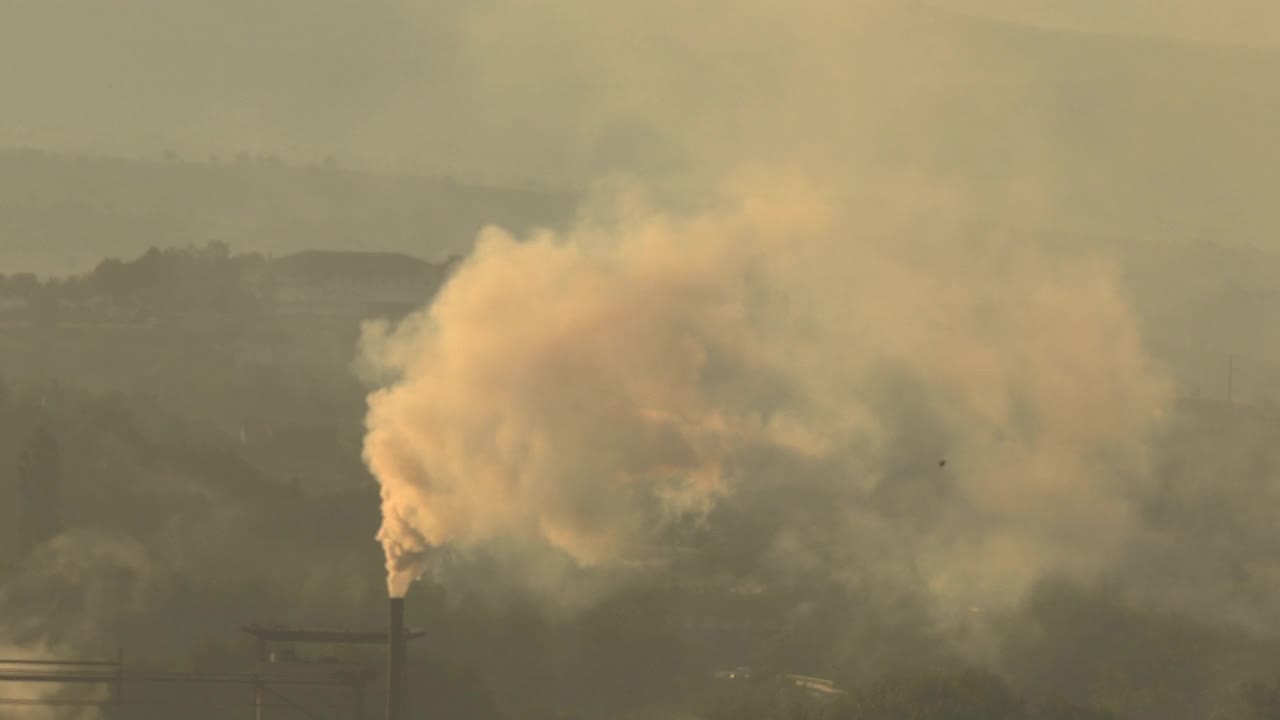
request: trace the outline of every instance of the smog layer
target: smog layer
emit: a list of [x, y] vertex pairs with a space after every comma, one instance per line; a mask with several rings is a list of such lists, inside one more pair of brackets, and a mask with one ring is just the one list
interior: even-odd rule
[[[407, 622], [427, 634], [410, 648], [411, 706], [434, 717], [1151, 719], [1270, 718], [1280, 704], [1280, 545], [1274, 533], [1280, 424], [1280, 353], [1271, 324], [1280, 306], [1280, 208], [1272, 197], [1280, 160], [1280, 13], [1262, 1], [1061, 2], [731, 1], [227, 2], [66, 0], [0, 8], [0, 274], [0, 481], [0, 660], [127, 657], [141, 667], [238, 673], [258, 662], [246, 622], [384, 624], [387, 594], [406, 597]], [[139, 718], [213, 718], [247, 710], [235, 691], [133, 689]], [[105, 695], [97, 689], [0, 683], [0, 696], [56, 719]], [[275, 700], [338, 715], [349, 698], [301, 692]], [[295, 659], [324, 669], [345, 652], [327, 647]]]

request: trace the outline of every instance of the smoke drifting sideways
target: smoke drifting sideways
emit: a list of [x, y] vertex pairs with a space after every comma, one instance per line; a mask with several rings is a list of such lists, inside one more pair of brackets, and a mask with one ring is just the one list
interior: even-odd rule
[[[113, 620], [126, 612], [141, 612], [154, 577], [153, 560], [139, 542], [106, 532], [74, 530], [58, 535], [36, 549], [0, 589], [0, 656], [27, 662], [90, 656], [105, 656], [104, 647], [111, 647], [105, 635]], [[106, 689], [95, 684], [61, 685], [46, 683], [5, 683], [5, 697], [48, 702], [49, 707], [27, 707], [21, 716], [54, 720], [94, 720], [102, 715], [93, 704], [106, 701]]]
[[[922, 456], [920, 467], [947, 474], [948, 498], [921, 524], [904, 525], [892, 541], [940, 607], [1005, 607], [1044, 573], [1085, 575], [1104, 569], [1138, 530], [1133, 503], [1146, 481], [1146, 441], [1167, 413], [1171, 388], [1143, 351], [1140, 333], [1111, 266], [1099, 259], [1055, 255], [1006, 237], [965, 238], [944, 227], [892, 222], [803, 180], [773, 177], [736, 181], [698, 211], [663, 212], [634, 190], [610, 191], [566, 234], [541, 233], [521, 240], [492, 228], [430, 306], [396, 326], [366, 325], [361, 352], [362, 370], [382, 384], [369, 398], [365, 457], [381, 488], [389, 593], [400, 597], [428, 567], [432, 553], [512, 549], [548, 562], [526, 562], [529, 587], [554, 593], [558, 582], [532, 576], [540, 567], [615, 568], [654, 558], [661, 529], [677, 518], [702, 517], [725, 496], [757, 483], [783, 484], [746, 460], [761, 449], [827, 468], [821, 481], [843, 489], [849, 521], [840, 543], [881, 543], [883, 522], [867, 523], [885, 484], [904, 480], [888, 466], [914, 438], [901, 436], [902, 412], [919, 412], [922, 397], [949, 463]], [[916, 390], [909, 399], [887, 392], [889, 378], [908, 378]]]

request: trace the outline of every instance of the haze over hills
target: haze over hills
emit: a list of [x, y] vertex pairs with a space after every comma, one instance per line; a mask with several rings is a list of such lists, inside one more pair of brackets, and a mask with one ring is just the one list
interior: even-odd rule
[[[1277, 246], [1280, 212], [1269, 193], [1280, 177], [1280, 87], [1272, 81], [1280, 72], [1280, 50], [1200, 44], [1177, 39], [1044, 28], [927, 9], [918, 20], [947, 39], [946, 55], [968, 60], [968, 68], [928, 95], [928, 106], [894, 120], [875, 142], [875, 154], [883, 161], [984, 184], [1019, 172], [1049, 185], [1053, 211], [1037, 223], [1059, 231], [1133, 235], [1164, 239], [1207, 239], [1230, 245]], [[0, 226], [6, 237], [0, 261], [11, 267], [20, 255], [39, 255], [41, 271], [84, 270], [82, 255], [132, 255], [150, 246], [221, 240], [243, 250], [277, 252], [340, 247], [409, 252], [433, 260], [466, 251], [478, 227], [491, 222], [516, 230], [563, 221], [574, 207], [571, 193], [530, 187], [490, 187], [442, 177], [408, 179], [296, 166], [223, 148], [221, 162], [159, 162], [164, 146], [132, 147], [155, 162], [9, 151], [0, 155]], [[661, 174], [692, 161], [679, 155], [684, 140], [659, 118], [604, 114], [590, 161], [558, 163], [566, 171], [585, 162], [599, 172]], [[509, 159], [583, 144], [581, 135], [531, 135], [476, 126], [474, 139]], [[433, 141], [427, 125], [421, 133], [385, 135], [414, 147]], [[206, 158], [177, 138], [170, 144], [186, 157]], [[487, 164], [496, 171], [535, 175], [531, 168]], [[0, 144], [23, 142], [0, 123]], [[601, 114], [569, 103], [557, 112]], [[984, 73], [982, 67], [1014, 68], [1014, 72]]]
[[[595, 92], [598, 80], [568, 58], [590, 60], [589, 50], [565, 42], [574, 28], [554, 13], [533, 13], [514, 29], [463, 3], [435, 3], [428, 7], [381, 0], [360, 11], [326, 2], [289, 14], [287, 1], [264, 15], [245, 3], [221, 4], [216, 20], [196, 3], [135, 0], [119, 13], [81, 1], [55, 4], [25, 3], [0, 32], [0, 44], [15, 60], [0, 64], [0, 83], [14, 99], [0, 126], [0, 144], [158, 158], [168, 147], [189, 158], [278, 153], [294, 164], [315, 162], [339, 148], [370, 166], [438, 174], [443, 168], [584, 183], [613, 172], [660, 175], [695, 166], [706, 158], [689, 156], [685, 125], [705, 125], [711, 133], [732, 133], [735, 123], [720, 115], [725, 103], [771, 91], [768, 39], [750, 38], [715, 75], [691, 75], [679, 100], [702, 96], [692, 119], [609, 94], [652, 90], [644, 66], [620, 65], [617, 90]], [[1189, 13], [1192, 2], [1124, 12], [1105, 3], [1011, 3], [998, 0], [953, 0], [917, 10], [915, 23], [946, 40], [937, 51], [953, 61], [943, 86], [929, 89], [929, 107], [896, 107], [891, 130], [875, 140], [882, 158], [980, 182], [1004, 167], [1051, 179], [1060, 228], [1212, 236], [1223, 242], [1272, 243], [1280, 217], [1267, 196], [1280, 166], [1280, 90], [1274, 80], [1280, 65], [1274, 12], [1247, 0], [1221, 5], [1221, 13]], [[216, 207], [218, 228], [265, 238], [296, 232], [404, 250], [406, 243], [466, 243], [436, 236], [457, 230], [422, 223], [456, 201], [441, 193], [411, 211], [400, 206], [413, 183], [303, 181], [287, 192], [262, 177], [247, 185], [184, 166], [204, 180], [165, 174], [178, 193], [209, 192], [192, 212], [202, 224]], [[544, 202], [501, 193], [485, 200], [494, 222], [521, 220], [527, 204]], [[276, 52], [266, 38], [287, 33], [292, 61], [256, 70], [252, 59]], [[919, 67], [882, 67], [874, 72], [931, 82], [922, 57]], [[866, 68], [829, 68], [832, 87], [857, 84]], [[370, 217], [390, 224], [387, 240], [376, 240]], [[101, 34], [70, 32], [82, 22], [99, 22]], [[230, 30], [241, 15], [255, 33], [235, 35]], [[283, 209], [263, 219], [252, 211], [275, 202]], [[418, 218], [416, 235], [394, 224]], [[136, 222], [162, 222], [145, 207]], [[43, 85], [28, 75], [29, 67], [44, 68]], [[287, 29], [305, 15], [307, 34]], [[43, 31], [52, 41], [33, 44], [27, 38]], [[1015, 17], [1019, 24], [980, 17]], [[374, 205], [356, 212], [357, 198]], [[523, 61], [505, 62], [519, 48]], [[632, 23], [635, 34], [655, 31]], [[224, 58], [211, 69], [206, 56]]]
[[[380, 176], [328, 167], [288, 167], [269, 159], [243, 157], [225, 162], [149, 161], [9, 150], [0, 156], [0, 276], [29, 272], [57, 278], [87, 272], [105, 258], [134, 259], [149, 249], [226, 243], [234, 250], [280, 256], [313, 249], [401, 253], [436, 262], [468, 253], [480, 228], [493, 223], [522, 233], [539, 226], [561, 226], [570, 220], [579, 195], [564, 190], [481, 186], [446, 179]], [[1235, 397], [1280, 396], [1280, 371], [1267, 365], [1280, 356], [1280, 348], [1265, 329], [1280, 307], [1280, 259], [1265, 229], [1279, 211], [1266, 201], [1267, 183], [1239, 174], [1222, 180], [1223, 194], [1243, 209], [1213, 229], [1132, 211], [1146, 202], [1202, 217], [1219, 204], [1211, 198], [1179, 203], [1161, 195], [1151, 177], [1134, 177], [1128, 188], [1143, 188], [1148, 200], [1122, 195], [1121, 171], [1092, 167], [1118, 161], [1095, 148], [1109, 141], [1132, 150], [1135, 144], [1102, 133], [1078, 139], [1081, 151], [1064, 171], [1098, 179], [1063, 184], [1080, 207], [1079, 220], [1062, 216], [1059, 227], [1021, 227], [992, 218], [974, 225], [975, 230], [1035, 236], [1044, 242], [1104, 251], [1121, 260], [1129, 290], [1155, 348], [1171, 358], [1190, 386], [1224, 394], [1227, 356], [1241, 356]], [[1049, 42], [1025, 46], [1052, 55], [1053, 39], [1079, 41], [1079, 33], [1044, 32]], [[1246, 164], [1205, 152], [1202, 160], [1238, 169]], [[1102, 211], [1110, 205], [1129, 215], [1109, 222]], [[1003, 32], [1007, 29], [984, 21], [974, 27], [983, 32]], [[1171, 194], [1185, 173], [1168, 173]], [[1141, 39], [1169, 52], [1171, 42]], [[1138, 169], [1154, 177], [1160, 170], [1154, 164]], [[1259, 140], [1264, 151], [1276, 149], [1269, 137]], [[1141, 155], [1156, 162], [1162, 156], [1153, 149]], [[1089, 92], [1103, 92], [1106, 82], [1100, 79]], [[1115, 40], [1094, 38], [1104, 50]], [[956, 218], [958, 224], [974, 223], [974, 218]], [[1170, 150], [1166, 157], [1186, 159]]]
[[447, 178], [415, 178], [373, 175], [330, 167], [288, 167], [273, 158], [232, 157], [225, 162], [150, 161], [9, 150], [0, 156], [0, 272], [63, 275], [87, 271], [105, 257], [133, 258], [151, 247], [168, 247], [222, 242], [241, 250], [280, 255], [314, 248], [404, 252], [432, 261], [467, 253], [477, 231], [490, 222], [523, 229], [564, 222], [570, 212], [574, 197], [561, 190], [484, 186]]
[[[700, 0], [438, 0], [225, 0], [12, 2], [0, 10], [0, 433], [0, 658], [128, 656], [130, 667], [225, 673], [265, 668], [242, 624], [386, 623], [387, 596], [427, 638], [415, 646], [410, 709], [443, 719], [556, 720], [1273, 720], [1280, 715], [1280, 549], [1272, 510], [1280, 499], [1280, 212], [1270, 198], [1280, 160], [1280, 6], [1266, 0]], [[127, 682], [138, 720], [212, 720], [254, 692], [155, 691]], [[318, 671], [338, 657], [382, 667], [381, 656], [279, 648], [288, 672]], [[284, 696], [326, 718], [351, 715], [302, 688]], [[60, 704], [80, 694], [32, 692]]]

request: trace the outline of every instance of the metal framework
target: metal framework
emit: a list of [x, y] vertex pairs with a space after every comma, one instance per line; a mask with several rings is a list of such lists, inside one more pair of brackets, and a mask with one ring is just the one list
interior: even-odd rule
[[[99, 706], [112, 718], [124, 718], [124, 708], [158, 703], [124, 697], [126, 686], [150, 684], [184, 684], [241, 686], [254, 688], [254, 699], [252, 705], [226, 705], [252, 708], [255, 720], [263, 720], [264, 709], [271, 707], [291, 707], [285, 696], [276, 693], [285, 704], [269, 704], [265, 696], [273, 688], [346, 688], [350, 693], [351, 718], [365, 720], [365, 689], [382, 670], [378, 665], [365, 663], [281, 664], [271, 662], [270, 645], [275, 643], [362, 645], [388, 645], [393, 632], [389, 629], [360, 629], [326, 626], [252, 625], [240, 628], [257, 640], [258, 666], [254, 672], [200, 672], [155, 670], [126, 665], [122, 650], [114, 660], [77, 660], [61, 659], [33, 660], [0, 658], [0, 686], [9, 683], [44, 683], [58, 685], [99, 685], [109, 688], [108, 700], [17, 698], [0, 697], [0, 707]], [[423, 636], [423, 631], [404, 629], [402, 637], [405, 642]]]
[[[281, 642], [331, 644], [377, 645], [387, 644], [390, 634], [389, 629], [370, 629], [312, 625], [264, 625], [252, 624], [241, 627], [242, 631], [255, 637], [260, 643]], [[424, 636], [424, 631], [406, 629], [405, 635], [408, 640]]]
[[0, 659], [0, 683], [45, 683], [63, 685], [99, 684], [110, 688], [110, 697], [107, 701], [56, 700], [0, 698], [0, 705], [37, 706], [62, 705], [101, 706], [108, 710], [112, 717], [121, 718], [123, 707], [150, 703], [125, 700], [123, 691], [127, 685], [156, 683], [234, 685], [254, 687], [255, 691], [254, 718], [260, 718], [265, 707], [264, 692], [271, 687], [316, 687], [347, 688], [351, 690], [353, 718], [363, 720], [363, 697], [365, 685], [378, 671], [368, 666], [351, 666], [334, 671], [318, 672], [313, 670], [240, 673], [220, 672], [209, 673], [150, 670], [126, 667], [122, 656], [116, 661], [40, 660]]
[[[386, 645], [393, 650], [397, 645], [390, 642], [394, 634], [401, 635], [400, 648], [409, 641], [423, 636], [425, 632], [401, 627], [395, 634], [390, 626], [383, 629], [358, 628], [320, 625], [272, 625], [250, 624], [240, 629], [256, 639], [259, 668], [275, 666], [270, 652], [272, 643], [355, 645]], [[377, 674], [377, 667], [370, 668], [365, 666], [366, 674], [357, 682], [351, 683], [356, 711], [355, 718], [362, 720], [363, 714], [365, 681]], [[402, 666], [398, 671], [388, 666], [389, 702], [403, 701], [403, 678], [398, 684], [392, 679], [404, 671]], [[255, 704], [259, 709], [255, 715], [255, 720], [263, 720], [261, 708], [265, 706], [264, 687], [259, 685], [255, 690]], [[394, 716], [394, 711], [389, 708], [389, 714]]]

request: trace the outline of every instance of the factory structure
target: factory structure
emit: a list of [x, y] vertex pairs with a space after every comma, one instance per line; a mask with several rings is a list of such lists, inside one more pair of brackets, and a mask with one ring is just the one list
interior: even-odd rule
[[[385, 707], [387, 720], [404, 720], [407, 716], [407, 649], [410, 641], [423, 635], [421, 631], [407, 629], [404, 622], [404, 598], [392, 598], [389, 603], [389, 622], [386, 630], [286, 625], [248, 625], [241, 629], [257, 641], [257, 672], [265, 678], [277, 673], [290, 671], [315, 674], [314, 666], [325, 666], [336, 685], [344, 686], [349, 692], [351, 717], [361, 720], [366, 717], [369, 686], [379, 678], [385, 679]], [[306, 645], [342, 646], [386, 646], [386, 661], [381, 667], [356, 660], [347, 662], [330, 657], [319, 663], [299, 663], [297, 648]], [[254, 686], [255, 720], [263, 720], [267, 693], [266, 683]]]
[[[126, 662], [123, 650], [111, 660], [23, 659], [0, 659], [0, 696], [8, 697], [5, 688], [49, 686], [73, 690], [57, 697], [19, 699], [32, 707], [46, 705], [92, 707], [100, 709], [105, 720], [121, 720], [134, 717], [136, 708], [156, 703], [142, 699], [144, 692], [160, 686], [210, 686], [224, 695], [227, 687], [240, 687], [252, 699], [236, 707], [247, 711], [238, 716], [259, 720], [294, 717], [305, 708], [286, 693], [298, 690], [326, 699], [331, 712], [324, 717], [345, 717], [354, 720], [408, 720], [410, 709], [407, 668], [409, 643], [424, 633], [405, 627], [403, 598], [390, 599], [388, 623], [384, 629], [252, 624], [240, 629], [256, 640], [256, 662], [248, 672], [203, 672], [159, 670]], [[298, 648], [310, 646], [385, 646], [384, 660], [326, 658], [319, 662], [303, 662]]]

